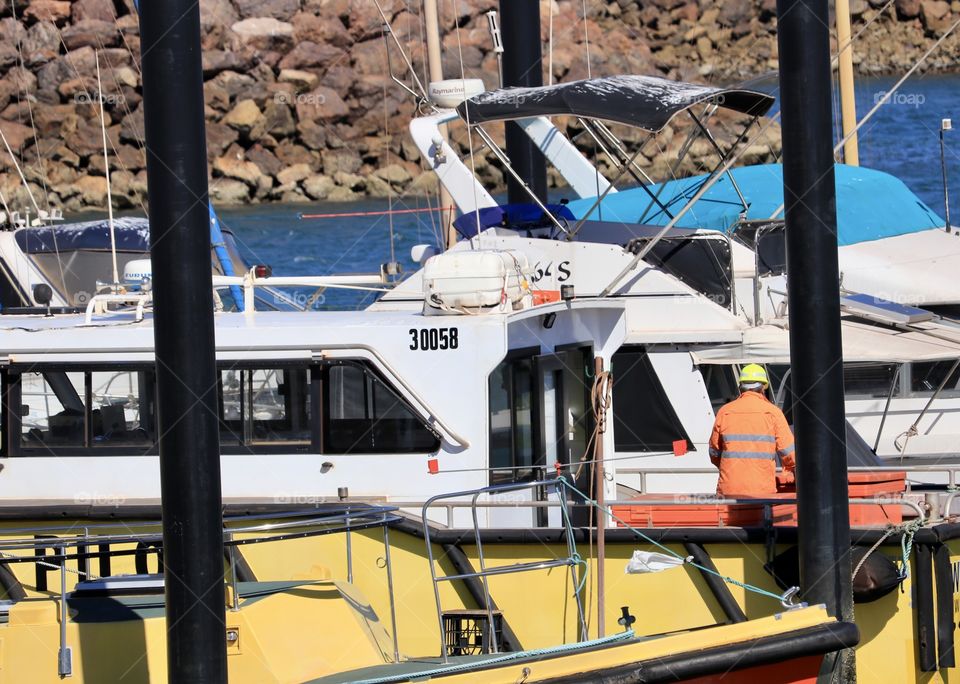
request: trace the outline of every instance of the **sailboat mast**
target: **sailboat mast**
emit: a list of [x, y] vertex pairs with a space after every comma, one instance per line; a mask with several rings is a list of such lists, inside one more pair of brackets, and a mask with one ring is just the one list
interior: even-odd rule
[[[796, 460], [801, 592], [804, 600], [812, 604], [825, 604], [830, 615], [852, 623], [853, 607], [851, 580], [849, 510], [845, 434], [845, 412], [842, 359], [835, 178], [834, 167], [828, 0], [777, 0], [778, 31], [789, 316], [790, 349], [793, 384], [793, 414], [796, 437]], [[852, 649], [824, 659], [832, 681], [849, 681], [855, 667]]]
[[858, 138], [856, 133], [857, 119], [855, 99], [854, 73], [849, 0], [835, 0], [835, 9], [838, 45], [838, 70], [841, 111], [841, 121], [843, 137], [843, 162], [849, 165], [859, 166]]
[[99, 56], [99, 52], [95, 53], [96, 61], [97, 84], [103, 149], [105, 169], [107, 212], [108, 216], [108, 225], [111, 249], [113, 286], [115, 291], [119, 284], [119, 278], [112, 201], [109, 158], [108, 151], [102, 86]]
[[[427, 49], [427, 59], [430, 82], [438, 82], [443, 80], [440, 33], [439, 26], [438, 5], [437, 0], [424, 0], [424, 19]], [[456, 244], [456, 232], [453, 227], [453, 198], [442, 183], [439, 186], [439, 210], [441, 230], [445, 247], [449, 248]], [[438, 127], [440, 134], [446, 141], [448, 137], [446, 124]]]
[[[540, 0], [500, 0], [500, 19], [504, 50], [503, 61], [503, 86], [538, 87], [543, 85], [543, 75], [540, 30]], [[547, 185], [546, 162], [541, 152], [516, 123], [508, 121], [505, 125], [506, 153], [511, 165], [519, 177], [542, 202], [547, 201]], [[525, 203], [530, 201], [529, 195], [520, 182], [508, 174], [507, 181], [509, 203]]]
[[140, 19], [145, 145], [147, 152], [149, 216], [154, 306], [154, 334], [155, 344], [166, 610], [168, 678], [180, 684], [219, 684], [227, 681], [223, 542], [211, 258], [199, 6], [191, 0], [149, 0], [140, 4]]

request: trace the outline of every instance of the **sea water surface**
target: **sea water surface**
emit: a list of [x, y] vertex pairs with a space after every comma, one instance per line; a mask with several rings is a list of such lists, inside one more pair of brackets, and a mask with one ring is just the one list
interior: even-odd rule
[[[437, 242], [437, 229], [429, 214], [419, 213], [386, 215], [388, 200], [367, 200], [353, 203], [324, 203], [289, 205], [264, 205], [219, 211], [223, 222], [231, 229], [251, 262], [269, 264], [277, 275], [323, 275], [332, 273], [377, 271], [382, 263], [396, 259], [408, 273], [415, 268], [410, 256], [411, 246]], [[958, 130], [946, 132], [947, 174], [956, 197], [960, 200], [960, 76], [919, 76], [907, 81], [860, 131], [860, 163], [893, 174], [902, 179], [921, 199], [942, 216], [944, 212], [943, 187], [940, 159], [940, 120], [954, 117]], [[860, 79], [857, 84], [857, 116], [865, 115], [894, 84], [897, 78]], [[370, 302], [375, 294], [340, 291], [326, 293], [323, 307], [356, 308]], [[395, 198], [390, 206], [396, 209], [416, 209], [424, 206], [424, 199]], [[371, 215], [318, 219], [300, 218], [301, 214], [322, 213], [338, 214], [369, 211]], [[960, 224], [960, 203], [955, 204], [954, 220]], [[552, 192], [552, 199], [562, 198], [563, 190]]]

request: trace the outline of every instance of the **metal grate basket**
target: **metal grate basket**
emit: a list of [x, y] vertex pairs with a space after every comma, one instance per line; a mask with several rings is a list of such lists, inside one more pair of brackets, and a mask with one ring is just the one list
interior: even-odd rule
[[[476, 610], [467, 609], [444, 611], [442, 615], [444, 634], [444, 642], [447, 656], [475, 655], [494, 652], [491, 646], [491, 631], [489, 627], [489, 616], [486, 610]], [[493, 611], [493, 635], [496, 641], [496, 651], [502, 651], [502, 614], [498, 611]]]

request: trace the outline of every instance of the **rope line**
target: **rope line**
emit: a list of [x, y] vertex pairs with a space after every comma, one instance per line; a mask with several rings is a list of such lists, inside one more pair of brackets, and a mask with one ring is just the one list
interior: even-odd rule
[[390, 675], [383, 677], [359, 680], [353, 684], [390, 684], [396, 682], [402, 682], [423, 680], [444, 675], [464, 672], [483, 667], [522, 659], [533, 658], [583, 650], [599, 646], [626, 641], [635, 637], [632, 628], [623, 632], [589, 641], [580, 642], [506, 654], [492, 658], [445, 666], [417, 672]]
[[603, 512], [631, 531], [646, 543], [656, 547], [684, 563], [696, 568], [702, 572], [711, 574], [728, 583], [749, 591], [774, 599], [786, 606], [787, 597], [794, 591], [793, 587], [783, 594], [777, 594], [748, 583], [740, 581], [688, 559], [661, 543], [644, 534], [616, 515], [609, 507], [602, 506], [595, 500], [589, 497], [566, 480], [564, 476], [560, 476], [557, 481], [581, 498], [588, 504]]

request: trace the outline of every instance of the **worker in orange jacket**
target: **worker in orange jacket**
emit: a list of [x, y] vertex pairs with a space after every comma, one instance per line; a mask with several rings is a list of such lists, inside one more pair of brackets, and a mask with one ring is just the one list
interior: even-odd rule
[[749, 364], [742, 369], [739, 379], [741, 395], [718, 410], [709, 445], [710, 460], [719, 470], [717, 495], [730, 498], [747, 497], [765, 497], [776, 493], [776, 457], [779, 456], [785, 469], [791, 471], [795, 468], [794, 438], [783, 412], [764, 396], [768, 381], [765, 369], [757, 364]]

